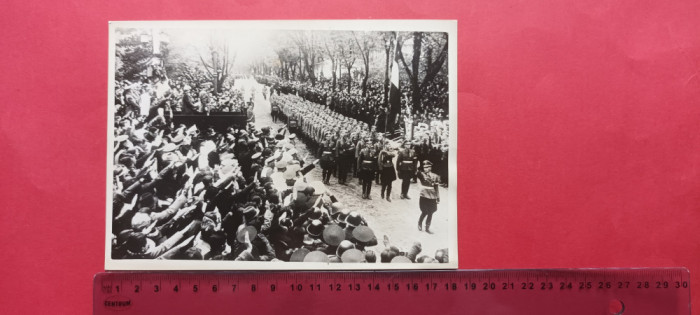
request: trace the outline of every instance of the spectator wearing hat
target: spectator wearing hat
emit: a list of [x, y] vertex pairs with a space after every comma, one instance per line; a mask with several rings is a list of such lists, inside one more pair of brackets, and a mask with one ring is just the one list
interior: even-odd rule
[[432, 168], [432, 162], [428, 161], [424, 161], [423, 165], [423, 169], [418, 175], [418, 179], [420, 183], [420, 194], [419, 205], [421, 212], [418, 223], [418, 230], [422, 231], [423, 220], [426, 219], [425, 230], [426, 232], [431, 234], [433, 233], [430, 229], [433, 214], [437, 209], [437, 205], [440, 201], [438, 186], [440, 181], [439, 176], [431, 172]]
[[366, 226], [358, 226], [353, 229], [352, 234], [352, 239], [351, 239], [358, 249], [363, 250], [367, 247], [372, 247], [377, 245], [378, 243], [377, 239], [373, 231], [370, 227]]

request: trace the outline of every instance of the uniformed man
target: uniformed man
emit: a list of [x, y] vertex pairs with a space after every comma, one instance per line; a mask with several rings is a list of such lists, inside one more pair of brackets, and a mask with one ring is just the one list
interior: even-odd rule
[[412, 147], [410, 141], [404, 141], [402, 148], [398, 155], [397, 160], [397, 166], [399, 174], [399, 177], [402, 181], [401, 188], [401, 192], [400, 199], [411, 199], [408, 195], [409, 186], [411, 180], [416, 174], [417, 159], [415, 151]]
[[421, 185], [420, 194], [419, 205], [421, 212], [418, 223], [418, 230], [422, 232], [422, 222], [427, 218], [425, 226], [425, 230], [427, 233], [434, 234], [430, 229], [433, 214], [437, 209], [437, 205], [440, 201], [438, 186], [440, 181], [439, 176], [433, 173], [432, 172], [432, 162], [426, 160], [423, 163], [423, 170], [417, 175]]

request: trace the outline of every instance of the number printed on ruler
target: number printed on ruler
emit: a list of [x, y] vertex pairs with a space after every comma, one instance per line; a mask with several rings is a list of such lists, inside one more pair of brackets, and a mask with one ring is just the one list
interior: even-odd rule
[[[510, 306], [514, 309], [537, 309], [542, 302], [559, 301], [571, 308], [556, 311], [571, 314], [584, 314], [592, 312], [602, 305], [641, 314], [659, 314], [672, 310], [671, 314], [689, 314], [689, 272], [684, 269], [616, 269], [612, 270], [542, 270], [403, 272], [372, 272], [218, 273], [103, 273], [95, 277], [95, 313], [112, 310], [145, 308], [151, 306], [166, 310], [183, 311], [204, 309], [218, 311], [249, 304], [256, 305], [256, 312], [264, 311], [275, 312], [282, 301], [291, 307], [298, 301], [318, 298], [326, 302], [341, 305], [350, 295], [368, 303], [385, 303], [393, 301], [407, 312], [422, 310], [427, 302], [434, 301], [454, 306], [461, 305], [474, 311], [493, 312], [494, 305], [478, 304], [485, 300]], [[611, 314], [623, 314], [617, 311]]]

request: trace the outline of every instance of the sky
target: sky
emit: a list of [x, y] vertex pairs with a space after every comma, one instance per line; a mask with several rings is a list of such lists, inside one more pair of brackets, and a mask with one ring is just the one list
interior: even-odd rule
[[178, 49], [184, 51], [186, 55], [194, 58], [198, 58], [196, 54], [200, 53], [204, 56], [208, 56], [208, 47], [211, 41], [218, 43], [228, 43], [231, 53], [236, 53], [236, 58], [234, 64], [234, 69], [240, 71], [247, 70], [249, 65], [266, 57], [270, 58], [275, 57], [274, 31], [266, 30], [217, 30], [195, 29], [168, 29], [162, 31], [168, 35], [169, 41], [169, 46], [171, 50]]

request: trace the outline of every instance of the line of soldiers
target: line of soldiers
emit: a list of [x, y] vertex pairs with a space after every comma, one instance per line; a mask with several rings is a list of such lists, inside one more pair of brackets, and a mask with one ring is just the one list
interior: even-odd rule
[[427, 142], [394, 140], [388, 139], [382, 134], [366, 124], [333, 111], [326, 106], [308, 101], [294, 95], [281, 94], [271, 97], [272, 106], [279, 108], [291, 127], [298, 130], [300, 136], [304, 137], [308, 146], [318, 154], [321, 162], [323, 183], [330, 184], [331, 175], [336, 175], [340, 184], [347, 184], [348, 173], [359, 179], [362, 186], [362, 198], [371, 199], [372, 182], [382, 185], [381, 198], [391, 201], [392, 182], [398, 178], [402, 180], [400, 198], [409, 199], [408, 193], [410, 182], [416, 182], [418, 171], [427, 159], [426, 153], [431, 149]]

